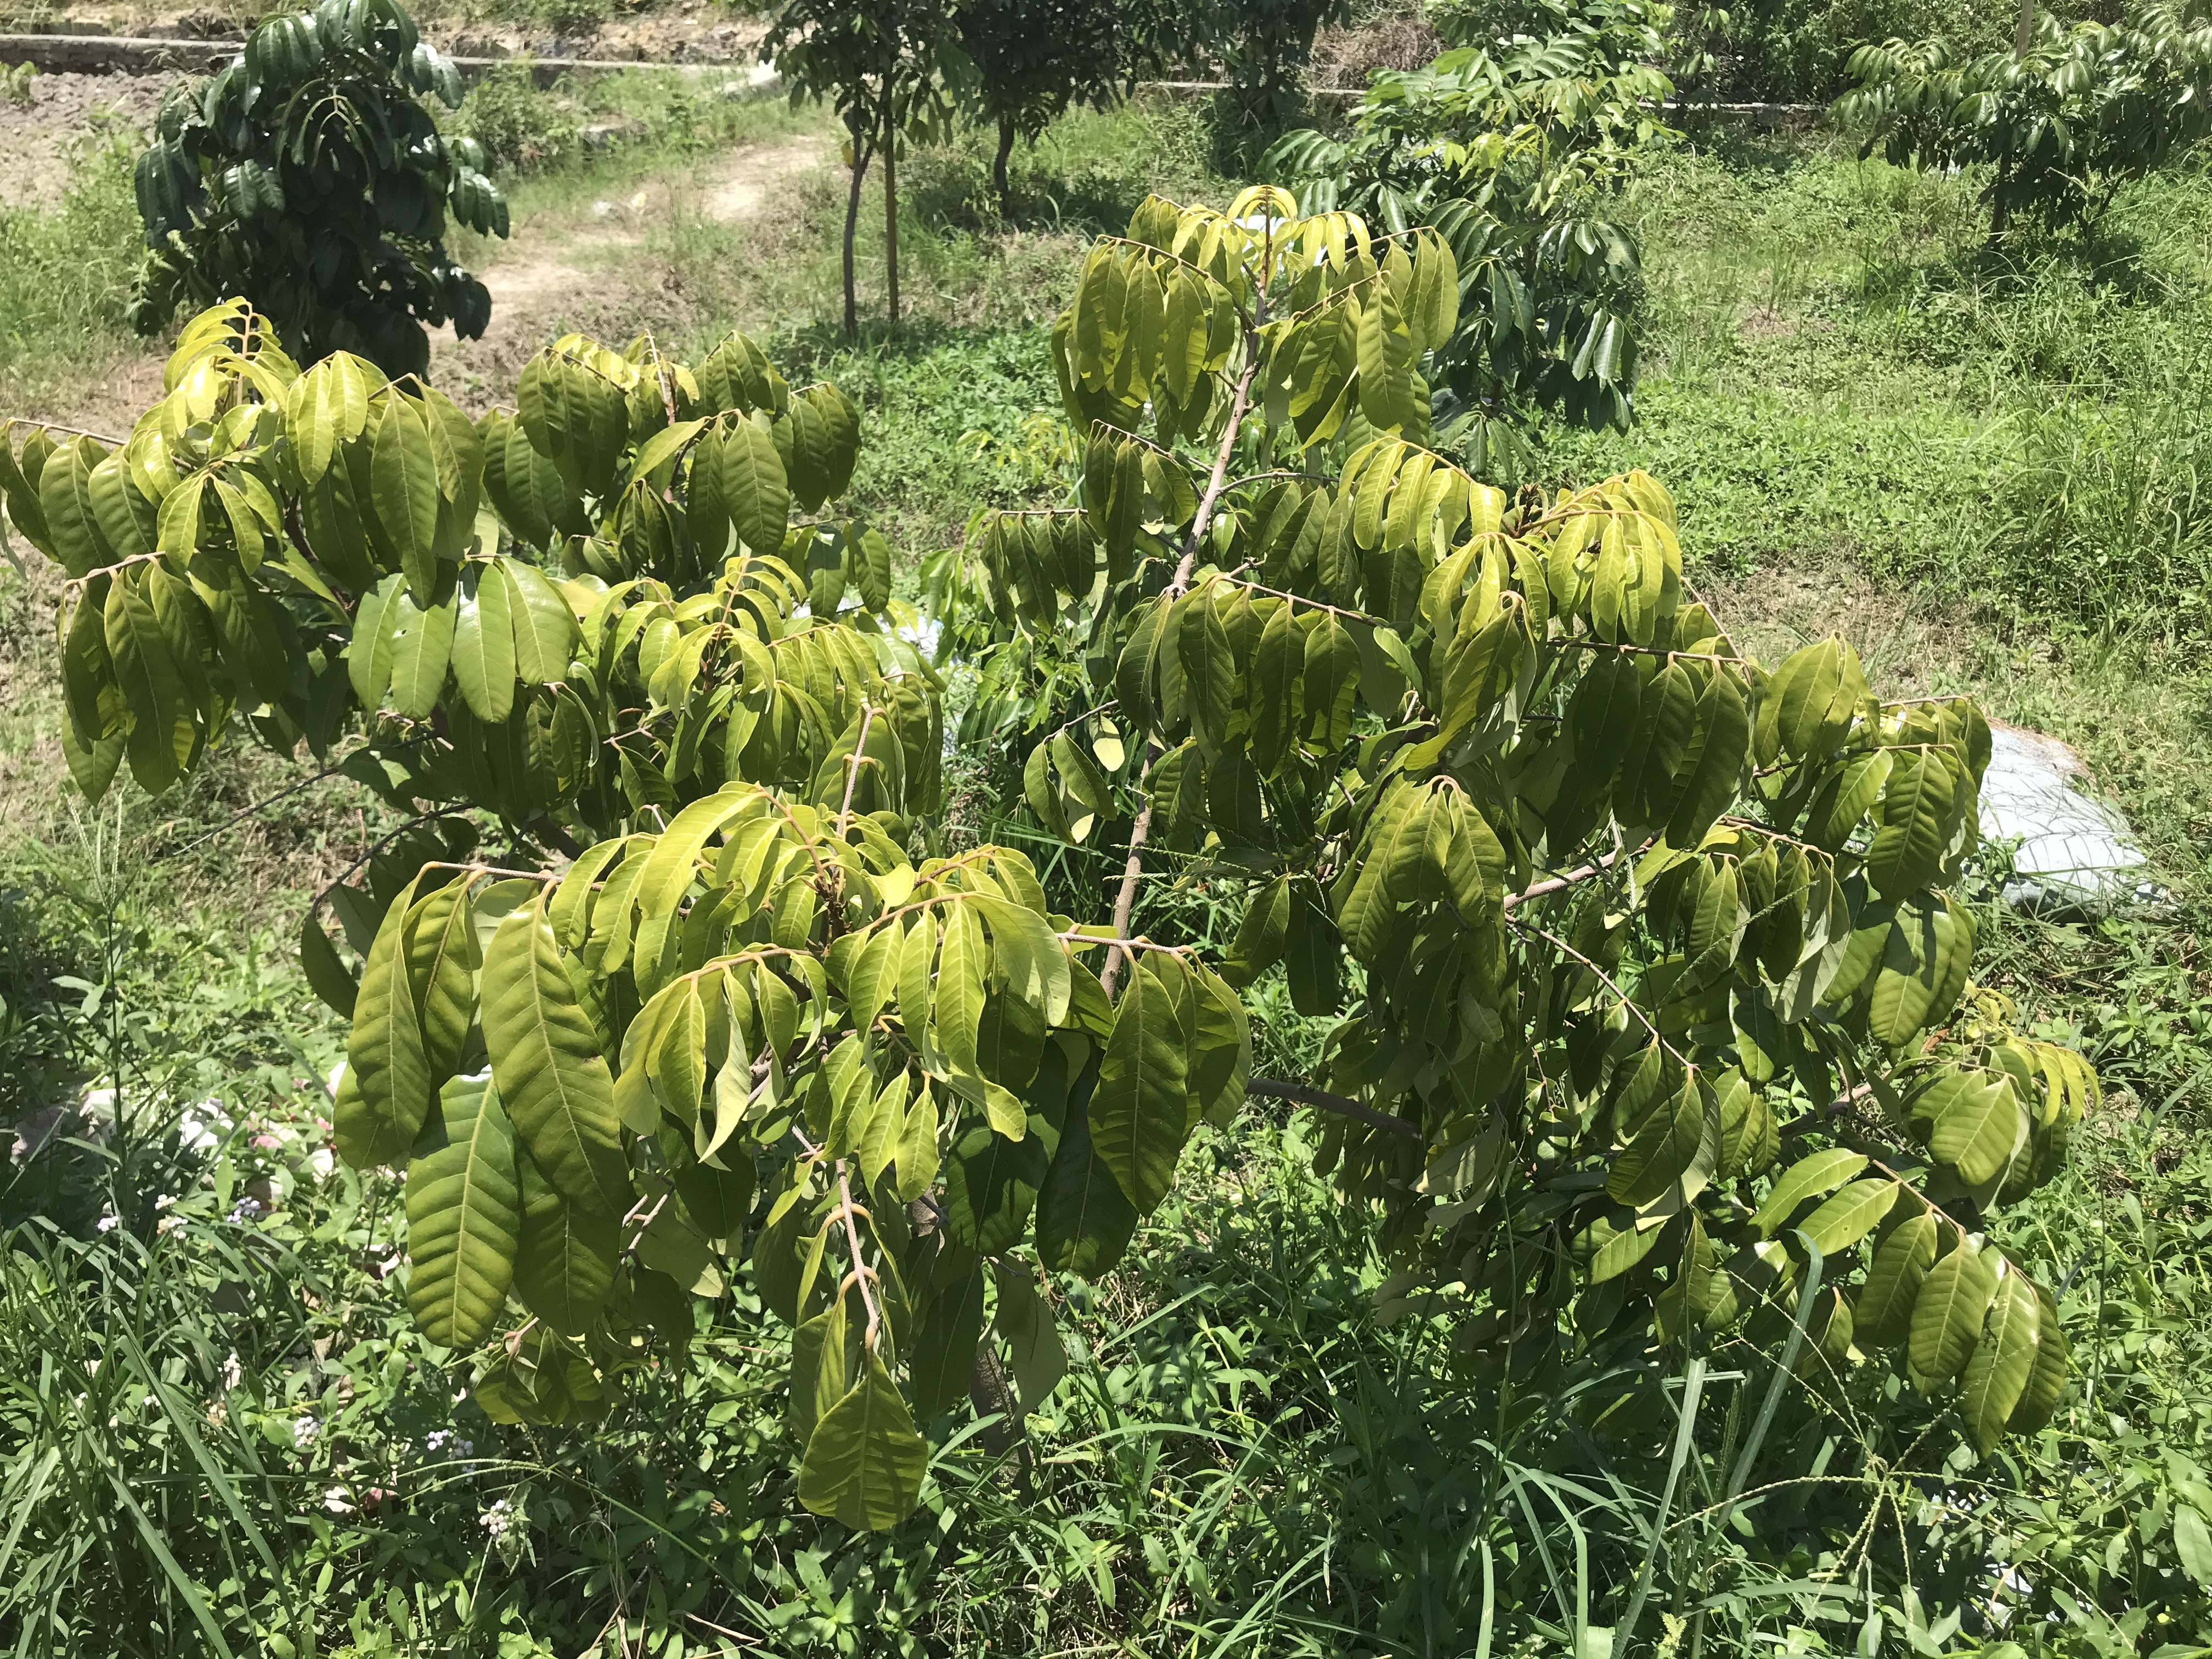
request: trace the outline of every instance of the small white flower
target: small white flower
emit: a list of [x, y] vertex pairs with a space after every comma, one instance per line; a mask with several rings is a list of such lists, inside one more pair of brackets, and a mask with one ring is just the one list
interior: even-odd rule
[[157, 1222], [156, 1231], [158, 1234], [166, 1236], [182, 1229], [185, 1224], [185, 1218], [179, 1216], [166, 1216]]
[[509, 1500], [501, 1499], [485, 1510], [479, 1519], [493, 1542], [502, 1540], [515, 1522], [514, 1509]]
[[335, 1157], [331, 1149], [326, 1146], [317, 1149], [310, 1153], [307, 1161], [318, 1181], [328, 1180], [335, 1170]]
[[239, 1356], [234, 1349], [224, 1361], [220, 1371], [221, 1384], [226, 1392], [238, 1389], [242, 1381], [242, 1364]]
[[303, 1449], [312, 1444], [319, 1432], [320, 1425], [317, 1419], [310, 1414], [302, 1414], [293, 1424], [293, 1434], [295, 1449]]
[[345, 1488], [335, 1486], [327, 1489], [323, 1496], [323, 1506], [328, 1513], [341, 1516], [351, 1512], [353, 1507]]
[[119, 1218], [112, 1214], [105, 1214], [100, 1218], [97, 1223], [97, 1231], [102, 1234], [111, 1231], [119, 1225]]

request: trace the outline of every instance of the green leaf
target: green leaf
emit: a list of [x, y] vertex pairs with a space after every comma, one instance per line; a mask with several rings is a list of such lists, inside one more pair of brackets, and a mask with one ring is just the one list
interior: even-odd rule
[[437, 705], [445, 684], [455, 628], [456, 607], [451, 600], [423, 609], [417, 604], [416, 591], [412, 588], [393, 594], [384, 611], [383, 625], [390, 641], [391, 690], [395, 710], [404, 720], [427, 720]]
[[462, 698], [478, 720], [490, 726], [504, 723], [513, 710], [517, 675], [514, 626], [512, 614], [515, 596], [515, 586], [498, 564], [471, 563], [460, 596], [451, 647], [451, 664]]
[[1795, 1164], [1780, 1175], [1750, 1221], [1763, 1237], [1772, 1237], [1806, 1200], [1832, 1192], [1860, 1175], [1870, 1162], [1866, 1156], [1841, 1147], [1815, 1152]]
[[933, 1019], [936, 1042], [946, 1062], [957, 1073], [974, 1075], [977, 1071], [977, 1037], [984, 1011], [987, 957], [984, 930], [973, 904], [957, 902], [945, 908], [942, 947], [934, 986]]
[[617, 1218], [595, 1213], [564, 1200], [526, 1149], [516, 1146], [521, 1214], [513, 1290], [533, 1316], [563, 1335], [580, 1336], [586, 1332], [605, 1304], [613, 1281], [619, 1236]]
[[1095, 1081], [1095, 1073], [1079, 1081], [1070, 1098], [1065, 1128], [1037, 1197], [1036, 1232], [1039, 1258], [1048, 1269], [1074, 1273], [1096, 1279], [1112, 1269], [1124, 1256], [1139, 1218], [1110, 1170], [1094, 1155], [1087, 1107]]
[[416, 884], [411, 881], [387, 909], [367, 957], [356, 998], [353, 1028], [349, 1040], [347, 1075], [353, 1084], [351, 1107], [342, 1095], [335, 1124], [337, 1149], [351, 1166], [362, 1170], [398, 1164], [407, 1156], [432, 1106], [432, 1086], [420, 1022], [407, 969], [406, 919]]
[[1139, 1213], [1149, 1214], [1171, 1186], [1176, 1164], [1186, 1136], [1189, 1042], [1172, 990], [1164, 983], [1143, 951], [1127, 977], [1088, 1110], [1094, 1157], [1102, 1161]]
[[1855, 1308], [1856, 1326], [1870, 1345], [1889, 1346], [1904, 1341], [1909, 1333], [1912, 1312], [1927, 1272], [1936, 1257], [1940, 1224], [1934, 1214], [1923, 1210], [1904, 1218], [1884, 1237], [1874, 1251], [1864, 1285], [1859, 1290]]
[[957, 1258], [965, 1267], [949, 1284], [941, 1279], [917, 1323], [909, 1366], [916, 1408], [926, 1421], [937, 1416], [965, 1397], [985, 1323], [985, 1281], [981, 1267], [973, 1256], [963, 1252]]
[[1698, 702], [1699, 744], [1697, 763], [1682, 780], [1665, 833], [1670, 846], [1693, 848], [1735, 799], [1748, 757], [1751, 729], [1744, 702], [1732, 676], [1717, 664]]
[[413, 903], [407, 915], [405, 946], [410, 992], [422, 1022], [424, 1055], [431, 1086], [438, 1087], [461, 1068], [476, 1015], [475, 972], [481, 964], [471, 896], [472, 883], [457, 878]]
[[2060, 1324], [2057, 1305], [2048, 1290], [2037, 1286], [2039, 1313], [2038, 1348], [2032, 1374], [2008, 1425], [2014, 1434], [2034, 1433], [2050, 1422], [2063, 1389], [2067, 1369], [2068, 1346]]
[[302, 916], [299, 951], [303, 972], [312, 989], [332, 1010], [350, 1021], [354, 1016], [358, 987], [350, 971], [347, 969], [311, 907]]
[[1983, 1320], [1996, 1288], [1996, 1251], [1963, 1243], [1928, 1270], [1911, 1315], [1908, 1352], [1913, 1370], [1929, 1381], [1939, 1382], [1954, 1376], [1967, 1361], [1979, 1339]]
[[879, 1355], [870, 1353], [862, 1376], [840, 1401], [819, 1419], [807, 1445], [799, 1475], [799, 1497], [811, 1512], [834, 1517], [856, 1530], [885, 1530], [904, 1519], [915, 1506], [928, 1464], [928, 1450]]
[[410, 1307], [426, 1337], [445, 1347], [467, 1350], [485, 1340], [498, 1318], [515, 1270], [521, 1222], [514, 1134], [489, 1079], [480, 1077], [450, 1079], [441, 1092], [439, 1111], [416, 1146], [406, 1175]]
[[439, 512], [439, 489], [435, 459], [428, 427], [412, 399], [395, 389], [389, 392], [376, 426], [371, 458], [372, 507], [375, 527], [392, 550], [417, 605], [427, 608], [434, 603], [438, 573], [436, 543]]
[[149, 793], [159, 793], [177, 780], [194, 746], [194, 726], [184, 683], [161, 623], [141, 585], [126, 572], [118, 574], [110, 583], [103, 621], [106, 647], [131, 720], [125, 749], [136, 780]]
[[1825, 756], [1842, 744], [1868, 689], [1855, 652], [1833, 637], [1802, 648], [1784, 659], [1761, 692], [1756, 745], [1760, 765], [1771, 765], [1784, 752], [1798, 760]]
[[2029, 1115], [2022, 1109], [2012, 1078], [2004, 1074], [1990, 1075], [1963, 1071], [1953, 1073], [1938, 1085], [1937, 1109], [1929, 1149], [1935, 1158], [1956, 1168], [1962, 1181], [1977, 1187], [1997, 1175], [2025, 1146], [2029, 1130]]
[[1801, 1224], [1825, 1255], [1833, 1255], [1859, 1242], [1876, 1227], [1898, 1201], [1899, 1188], [1895, 1181], [1885, 1176], [1854, 1182], [1829, 1198]]
[[737, 419], [725, 427], [720, 448], [719, 479], [724, 502], [739, 538], [756, 553], [773, 556], [781, 552], [789, 517], [790, 496], [783, 462], [771, 437], [748, 419]]
[[999, 1297], [994, 1323], [998, 1334], [1007, 1344], [1021, 1409], [1025, 1413], [1037, 1411], [1067, 1370], [1066, 1355], [1050, 1310], [1039, 1296], [1026, 1268], [1000, 1265], [994, 1270]]
[[579, 633], [574, 616], [559, 590], [536, 567], [515, 559], [491, 561], [490, 570], [508, 583], [507, 610], [514, 633], [514, 659], [517, 676], [525, 685], [549, 684], [566, 678]]
[[1960, 1410], [1981, 1450], [1990, 1450], [2006, 1432], [2008, 1424], [2033, 1375], [2039, 1337], [2040, 1310], [2034, 1286], [2008, 1263], [1997, 1285], [1984, 1334], [1966, 1365], [1961, 1385]]
[[1617, 1201], [1637, 1208], [1657, 1200], [1693, 1167], [1700, 1151], [1706, 1120], [1703, 1092], [1692, 1076], [1646, 1115], [1633, 1140], [1615, 1160], [1607, 1183], [1607, 1194]]
[[1956, 795], [1955, 781], [1948, 758], [1936, 750], [1896, 750], [1879, 799], [1878, 826], [1867, 851], [1866, 869], [1877, 890], [1887, 897], [1899, 898], [1929, 885], [1939, 875], [1948, 843]]
[[955, 1145], [946, 1170], [945, 1201], [951, 1235], [962, 1244], [983, 1255], [996, 1255], [1011, 1248], [1021, 1239], [1047, 1173], [1050, 1152], [1041, 1135], [1027, 1134], [1018, 1142], [980, 1124], [963, 1132]]
[[2212, 1534], [2203, 1516], [2190, 1503], [2177, 1504], [2173, 1513], [2172, 1531], [2176, 1557], [2185, 1571], [2202, 1586], [2212, 1586]]
[[562, 1195], [594, 1214], [617, 1217], [625, 1212], [633, 1197], [627, 1164], [621, 1149], [611, 1079], [589, 1017], [578, 1002], [547, 919], [543, 890], [533, 904], [512, 913], [501, 923], [485, 955], [482, 977], [483, 1023], [495, 1080], [523, 1143]]

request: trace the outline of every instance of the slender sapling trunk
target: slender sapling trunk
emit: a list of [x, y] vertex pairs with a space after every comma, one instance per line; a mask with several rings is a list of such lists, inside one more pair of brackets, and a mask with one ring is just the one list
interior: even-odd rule
[[869, 158], [869, 146], [862, 143], [860, 123], [855, 119], [848, 119], [852, 147], [851, 178], [842, 248], [842, 269], [844, 295], [844, 329], [848, 340], [857, 335], [855, 260], [855, 239], [864, 178]]
[[993, 180], [1002, 214], [1011, 216], [1011, 196], [1009, 170], [1010, 157], [1017, 137], [1016, 125], [1009, 116], [1000, 121], [999, 143], [993, 169]]
[[895, 106], [887, 106], [882, 142], [884, 164], [885, 241], [887, 267], [887, 300], [889, 319], [894, 328], [900, 321], [900, 299], [897, 234], [897, 195], [896, 178], [896, 131]]

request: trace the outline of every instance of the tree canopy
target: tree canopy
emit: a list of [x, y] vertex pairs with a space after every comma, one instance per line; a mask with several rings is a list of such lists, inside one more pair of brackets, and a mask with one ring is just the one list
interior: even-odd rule
[[[531, 360], [513, 413], [467, 421], [441, 392], [341, 352], [300, 372], [258, 312], [234, 301], [196, 320], [125, 445], [9, 432], [0, 481], [12, 520], [67, 573], [60, 625], [71, 769], [96, 799], [122, 766], [158, 791], [244, 721], [274, 747], [333, 755], [407, 815], [326, 897], [357, 964], [309, 916], [302, 947], [311, 980], [353, 1022], [336, 1130], [349, 1162], [404, 1171], [415, 1316], [469, 1362], [488, 1411], [542, 1422], [616, 1409], [628, 1368], [684, 1361], [696, 1314], [738, 1274], [793, 1328], [790, 1413], [801, 1500], [857, 1528], [891, 1525], [918, 1500], [932, 1419], [954, 1405], [987, 1339], [1008, 1352], [1024, 1408], [1058, 1381], [1055, 1273], [1097, 1278], [1139, 1247], [1193, 1134], [1280, 1102], [1321, 1110], [1320, 1165], [1369, 1218], [1391, 1268], [1383, 1305], [1446, 1320], [1455, 1358], [1499, 1390], [1554, 1389], [1613, 1355], [1791, 1331], [1817, 1365], [1885, 1362], [1955, 1407], [1984, 1445], [2048, 1418], [2067, 1363], [2051, 1294], [1987, 1235], [1988, 1217], [2051, 1176], [2098, 1084], [2079, 1055], [2023, 1033], [2004, 998], [1972, 983], [1973, 921], [1948, 890], [1972, 853], [1990, 729], [1968, 700], [1881, 701], [1839, 641], [1759, 663], [1685, 586], [1672, 498], [1644, 474], [1510, 499], [1431, 447], [1425, 373], [1457, 331], [1462, 283], [1449, 242], [1251, 189], [1223, 211], [1152, 198], [1088, 253], [1053, 338], [1066, 413], [1088, 441], [1079, 501], [982, 517], [969, 550], [933, 571], [939, 648], [925, 655], [879, 535], [839, 510], [860, 441], [856, 410], [834, 386], [793, 387], [741, 336], [692, 365], [570, 337]], [[1041, 833], [1107, 847], [1127, 870], [1109, 904], [1052, 889], [1021, 849], [943, 841], [944, 669], [957, 660], [982, 683], [962, 731], [1013, 745]], [[1268, 983], [1327, 1031], [1310, 1076], [1256, 1076], [1244, 988]], [[1148, 876], [1198, 888], [1240, 920], [1226, 950], [1146, 923]]]

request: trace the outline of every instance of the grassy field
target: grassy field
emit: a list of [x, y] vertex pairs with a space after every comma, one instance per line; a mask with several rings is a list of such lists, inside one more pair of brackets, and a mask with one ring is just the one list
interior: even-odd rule
[[[2141, 828], [2176, 899], [2169, 913], [2088, 925], [2030, 921], [1982, 902], [1984, 975], [2097, 1059], [2109, 1091], [2065, 1177], [2007, 1221], [2008, 1241], [2058, 1285], [2081, 1377], [2051, 1430], [1982, 1459], [1940, 1410], [1859, 1371], [1784, 1389], [1741, 1506], [1723, 1502], [1730, 1461], [1774, 1376], [1771, 1358], [1740, 1342], [1720, 1352], [1674, 1522], [1657, 1532], [1658, 1437], [1611, 1432], [1597, 1407], [1671, 1418], [1666, 1365], [1589, 1379], [1565, 1397], [1498, 1399], [1459, 1376], [1440, 1327], [1377, 1320], [1369, 1234], [1313, 1173], [1302, 1125], [1255, 1115], [1201, 1140], [1136, 1268], [1070, 1297], [1074, 1370], [1012, 1463], [947, 1420], [924, 1511], [892, 1534], [855, 1537], [798, 1510], [780, 1412], [784, 1339], [742, 1291], [701, 1333], [702, 1377], [644, 1382], [602, 1431], [500, 1431], [453, 1390], [385, 1276], [400, 1237], [390, 1189], [314, 1164], [337, 1030], [298, 981], [281, 931], [377, 825], [375, 805], [335, 781], [224, 827], [298, 774], [242, 747], [178, 799], [88, 812], [59, 781], [47, 583], [0, 566], [0, 1114], [24, 1115], [90, 1085], [121, 1088], [123, 1134], [0, 1174], [0, 1223], [37, 1217], [0, 1263], [0, 1638], [50, 1607], [48, 1650], [70, 1654], [706, 1654], [1605, 1655], [1641, 1567], [1656, 1575], [1637, 1653], [2198, 1654], [2210, 1613], [2189, 1526], [2212, 1455], [2205, 1081], [2212, 1070], [2199, 943], [2212, 893], [2201, 865], [2212, 686], [2203, 668], [2212, 464], [2212, 179], [2185, 173], [2138, 186], [2103, 245], [1987, 253], [1967, 180], [1922, 179], [1804, 142], [1715, 138], [1654, 159], [1627, 191], [1647, 251], [1645, 380], [1631, 432], [1546, 435], [1544, 483], [1645, 465], [1677, 493], [1692, 581], [1763, 655], [1840, 628], [1886, 691], [1955, 690], [2077, 744]], [[834, 325], [841, 188], [826, 160], [796, 166], [737, 222], [710, 204], [746, 149], [822, 131], [778, 109], [702, 114], [611, 89], [604, 106], [639, 108], [648, 136], [610, 155], [568, 147], [558, 102], [489, 108], [538, 170], [514, 179], [517, 242], [465, 259], [532, 258], [606, 223], [594, 204], [639, 203], [616, 254], [625, 320], [692, 353], [736, 325], [862, 400], [867, 421], [858, 502], [893, 532], [907, 574], [981, 507], [1054, 493], [1068, 467], [1043, 337], [1089, 235], [1119, 225], [1145, 191], [1221, 195], [1198, 119], [1167, 106], [1069, 118], [1018, 167], [1015, 220], [1000, 219], [976, 147], [917, 154], [906, 173], [908, 326], [848, 343]], [[133, 227], [120, 161], [99, 154], [62, 216], [0, 221], [0, 405], [63, 416], [85, 383], [147, 359], [119, 327]], [[880, 200], [871, 196], [861, 251], [864, 309], [881, 310]], [[198, 1146], [179, 1112], [208, 1100], [230, 1127]]]

